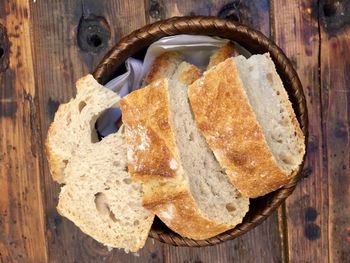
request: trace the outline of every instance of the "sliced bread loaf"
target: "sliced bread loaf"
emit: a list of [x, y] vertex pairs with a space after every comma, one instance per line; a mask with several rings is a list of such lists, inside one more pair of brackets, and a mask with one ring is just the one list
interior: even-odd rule
[[138, 91], [134, 92], [123, 98], [121, 105], [124, 123], [127, 127], [126, 134], [127, 144], [131, 146], [128, 152], [129, 170], [135, 178], [143, 183], [144, 197], [144, 205], [155, 213], [173, 230], [183, 236], [195, 239], [206, 239], [232, 228], [241, 222], [249, 207], [249, 200], [241, 196], [239, 192], [232, 186], [197, 129], [192, 116], [187, 96], [187, 86], [200, 76], [199, 70], [189, 63], [182, 63], [171, 79], [161, 79]]
[[166, 52], [158, 56], [153, 63], [151, 68], [149, 72], [146, 76], [143, 81], [142, 86], [143, 87], [161, 78], [170, 78], [174, 73], [179, 64], [184, 60], [183, 56], [181, 53], [174, 51], [169, 51], [171, 52]]
[[[100, 242], [111, 247], [123, 248], [134, 252], [142, 248], [148, 235], [154, 216], [142, 206], [141, 195], [141, 184], [131, 181], [131, 177], [127, 170], [127, 162], [126, 149], [123, 143], [123, 128], [99, 141], [97, 138], [94, 125], [96, 120], [102, 112], [111, 106], [116, 106], [120, 98], [113, 92], [100, 85], [90, 75], [77, 82], [77, 96], [68, 103], [61, 106], [50, 129], [46, 144], [51, 170], [56, 171], [56, 178], [65, 183], [61, 190], [57, 208], [60, 214], [71, 220], [84, 232]], [[57, 160], [65, 160], [63, 165], [57, 170]]]
[[188, 93], [194, 115], [199, 128], [222, 166], [228, 174], [232, 182], [243, 195], [250, 197], [257, 197], [268, 193], [280, 187], [289, 181], [293, 176], [302, 162], [305, 151], [304, 137], [296, 118], [287, 94], [275, 69], [274, 64], [268, 54], [255, 55], [247, 59], [242, 56], [228, 59], [204, 73], [204, 76], [192, 84], [188, 89]]
[[215, 66], [228, 58], [237, 56], [239, 55], [233, 42], [229, 41], [223, 46], [219, 49], [210, 57], [208, 67], [207, 65], [207, 69], [209, 69]]

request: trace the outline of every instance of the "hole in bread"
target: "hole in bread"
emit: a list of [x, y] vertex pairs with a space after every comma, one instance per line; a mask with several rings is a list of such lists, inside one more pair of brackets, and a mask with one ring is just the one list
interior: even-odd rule
[[104, 216], [109, 216], [110, 218], [113, 222], [117, 222], [117, 220], [114, 214], [110, 209], [108, 202], [108, 200], [105, 194], [101, 192], [99, 192], [95, 194], [95, 200], [94, 198], [96, 208], [99, 213]]
[[99, 134], [95, 123], [95, 126], [92, 126], [91, 129], [91, 143], [93, 143], [93, 144], [101, 141], [102, 139], [101, 135]]
[[283, 158], [282, 160], [285, 164], [292, 165], [293, 163], [291, 159], [287, 158]]
[[273, 84], [273, 78], [272, 73], [267, 73], [266, 76], [266, 78], [271, 85]]
[[114, 161], [113, 164], [113, 166], [118, 167], [120, 164], [120, 162], [118, 161]]
[[140, 225], [138, 224], [140, 223], [139, 220], [135, 220], [133, 223], [134, 226]]
[[293, 163], [293, 159], [288, 157], [285, 153], [281, 153], [280, 156], [281, 161], [288, 165], [292, 165]]
[[276, 91], [276, 93], [279, 97], [280, 94], [280, 91]]
[[288, 125], [288, 121], [283, 115], [279, 121], [278, 119], [278, 123], [283, 126], [287, 126]]
[[205, 183], [201, 183], [200, 186], [200, 191], [202, 195], [204, 195], [208, 193], [207, 187], [208, 186], [203, 184]]
[[234, 212], [236, 209], [235, 205], [232, 203], [228, 203], [227, 205], [226, 203], [226, 208], [229, 213]]
[[283, 142], [282, 138], [280, 137], [282, 137], [281, 133], [271, 133], [271, 139], [276, 142], [281, 143]]
[[63, 161], [64, 165], [67, 165], [69, 161], [65, 159]]
[[71, 114], [72, 113], [68, 112], [66, 118], [67, 124], [68, 126], [71, 122]]
[[85, 101], [81, 101], [78, 106], [79, 110], [80, 113], [86, 105], [87, 105]]
[[128, 166], [127, 165], [123, 167], [123, 171], [128, 172]]
[[96, 209], [102, 214], [108, 214], [109, 212], [109, 207], [107, 202], [107, 198], [104, 193], [99, 192], [95, 194], [95, 200]]
[[118, 222], [121, 221], [117, 219], [112, 211], [110, 211], [109, 215], [110, 219], [114, 222]]
[[91, 143], [96, 143], [100, 141], [97, 135], [96, 134], [92, 134], [91, 137]]
[[100, 135], [101, 139], [109, 135], [117, 132], [122, 125], [121, 111], [120, 108], [113, 107], [107, 109], [103, 111], [96, 121], [95, 126], [96, 132]]
[[124, 180], [123, 178], [123, 182], [126, 184], [131, 184], [132, 182], [133, 181], [129, 178], [125, 178]]
[[192, 131], [189, 135], [189, 140], [192, 141], [194, 140], [194, 135]]
[[110, 190], [110, 187], [105, 187], [104, 190]]

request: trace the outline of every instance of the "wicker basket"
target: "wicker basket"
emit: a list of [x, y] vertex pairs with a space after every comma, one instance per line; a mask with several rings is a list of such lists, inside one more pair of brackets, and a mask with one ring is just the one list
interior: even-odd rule
[[[307, 141], [308, 132], [307, 129], [308, 124], [306, 104], [305, 99], [300, 81], [291, 63], [278, 46], [272, 41], [259, 32], [247, 27], [234, 22], [213, 17], [175, 17], [170, 19], [153, 23], [133, 32], [129, 35], [123, 38], [105, 57], [94, 72], [94, 76], [100, 83], [104, 84], [115, 76], [123, 66], [126, 59], [131, 56], [142, 56], [149, 45], [160, 38], [167, 36], [181, 34], [191, 34], [217, 36], [235, 41], [245, 48], [253, 54], [269, 52], [275, 63], [278, 72], [288, 93], [297, 117]], [[205, 246], [217, 244], [224, 241], [236, 238], [250, 230], [259, 224], [271, 214], [293, 191], [300, 177], [302, 167], [300, 169], [297, 176], [282, 188], [265, 196], [251, 200], [250, 210], [244, 218], [243, 222], [233, 229], [206, 240], [202, 240], [198, 241], [182, 237], [172, 231], [163, 224], [160, 220], [156, 219], [151, 229], [150, 236], [162, 242], [177, 246]]]

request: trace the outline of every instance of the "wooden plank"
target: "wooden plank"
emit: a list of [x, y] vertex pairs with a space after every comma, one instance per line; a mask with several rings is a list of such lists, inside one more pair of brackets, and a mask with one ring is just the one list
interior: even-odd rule
[[319, 44], [320, 38], [319, 33], [317, 4], [313, 4], [312, 1], [301, 1], [272, 1], [272, 8], [274, 15], [274, 34], [277, 44], [282, 48], [293, 63], [297, 71], [303, 85], [307, 101], [309, 117], [309, 136], [307, 160], [304, 169], [305, 178], [301, 180], [294, 193], [287, 199], [286, 206], [287, 215], [286, 220], [288, 233], [289, 257], [289, 262], [327, 262], [328, 258], [328, 210], [328, 193], [327, 184], [330, 179], [327, 175], [327, 171], [324, 169], [322, 159], [324, 155], [324, 151], [322, 146], [321, 111], [319, 71]]
[[213, 16], [217, 16], [234, 20], [250, 26], [259, 30], [268, 36], [270, 35], [269, 12], [269, 1], [265, 0], [261, 1], [256, 0], [252, 1], [241, 1], [237, 0], [233, 1], [221, 0], [208, 0], [204, 1], [190, 0], [185, 1], [183, 0], [145, 0], [146, 15], [148, 23], [160, 20], [161, 19], [177, 16], [194, 16], [198, 15]]
[[[42, 133], [42, 138], [46, 138], [47, 130], [57, 108], [60, 103], [68, 101], [75, 93], [74, 82], [82, 76], [92, 71], [105, 53], [123, 36], [145, 24], [145, 16], [143, 2], [135, 0], [131, 1], [99, 1], [85, 0], [83, 1], [37, 1], [31, 4], [33, 37], [33, 41], [35, 44], [33, 57], [39, 103]], [[46, 158], [43, 164], [46, 207], [47, 236], [49, 247], [49, 262], [62, 262], [62, 258], [67, 262], [138, 262], [141, 258], [154, 262], [162, 262], [162, 243], [149, 241], [141, 252], [139, 258], [116, 249], [111, 251], [83, 233], [70, 221], [58, 215], [56, 209], [59, 187], [50, 177]], [[100, 40], [92, 42], [92, 46], [82, 46], [89, 51], [82, 50], [77, 41], [79, 31], [84, 37], [89, 36], [88, 26], [97, 27], [97, 31], [106, 29], [109, 36], [96, 34]], [[83, 22], [88, 24], [82, 32], [81, 26]], [[102, 44], [102, 48], [97, 47]]]
[[[232, 241], [211, 247], [201, 248], [183, 248], [164, 245], [164, 257], [165, 262], [267, 262], [281, 262], [282, 258], [282, 251], [278, 226], [277, 212], [274, 212], [269, 219], [247, 234]], [[166, 1], [158, 1], [152, 0], [146, 2], [146, 7], [149, 23], [161, 19], [175, 16], [192, 15], [207, 15], [220, 16], [225, 18], [234, 19], [251, 26], [261, 31], [266, 35], [270, 36], [269, 11], [269, 1], [224, 1], [220, 0], [202, 1], [189, 0], [185, 1], [172, 0]]]
[[[329, 262], [349, 262], [350, 258], [350, 143], [350, 51], [350, 1], [320, 1], [319, 11], [320, 17], [320, 36], [321, 40], [320, 51], [320, 70], [321, 74], [320, 83], [321, 87], [323, 144], [325, 148], [324, 155], [324, 170], [328, 177], [329, 208], [328, 221], [329, 257]], [[324, 188], [328, 187], [324, 184]]]
[[[47, 262], [47, 244], [45, 236], [45, 220], [43, 210], [43, 201], [41, 191], [41, 181], [42, 175], [40, 165], [42, 161], [40, 125], [37, 110], [37, 95], [35, 89], [30, 29], [30, 14], [28, 1], [0, 1], [0, 23], [4, 26], [1, 30], [4, 37], [4, 27], [7, 31], [9, 46], [6, 45], [4, 38], [0, 36], [0, 63], [3, 67], [0, 72], [0, 187], [0, 262]], [[9, 58], [9, 64], [2, 62]]]

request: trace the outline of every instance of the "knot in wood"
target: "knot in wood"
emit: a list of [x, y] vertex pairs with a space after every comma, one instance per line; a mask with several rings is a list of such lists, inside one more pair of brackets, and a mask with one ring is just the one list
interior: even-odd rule
[[346, 26], [350, 25], [350, 1], [344, 0], [321, 0], [320, 4], [320, 8], [321, 20], [325, 29], [330, 33], [338, 33], [336, 32], [342, 29]]
[[164, 18], [164, 10], [161, 3], [159, 1], [155, 0], [150, 0], [149, 3], [149, 15], [154, 19], [159, 20]]
[[8, 68], [9, 64], [9, 43], [6, 28], [2, 25], [0, 23], [0, 72], [2, 72], [6, 70]]
[[84, 51], [88, 52], [97, 53], [99, 52], [108, 46], [108, 42], [110, 38], [110, 28], [105, 18], [98, 16], [90, 15], [87, 17], [82, 16], [79, 23], [78, 30], [78, 44], [80, 48]]

